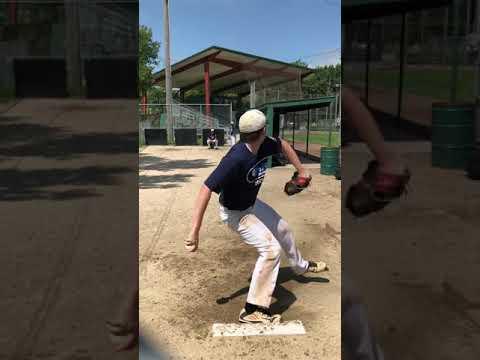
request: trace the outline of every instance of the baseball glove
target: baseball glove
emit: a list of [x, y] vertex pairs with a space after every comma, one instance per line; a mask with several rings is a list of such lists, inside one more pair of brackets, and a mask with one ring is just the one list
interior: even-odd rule
[[407, 185], [411, 176], [408, 169], [401, 175], [396, 175], [383, 173], [378, 170], [378, 162], [372, 160], [368, 166], [360, 181], [349, 188], [346, 197], [346, 206], [352, 213], [355, 217], [361, 217], [382, 209], [392, 201], [407, 192]]
[[311, 176], [307, 177], [302, 177], [298, 176], [298, 172], [296, 171], [292, 177], [292, 179], [285, 184], [284, 191], [286, 194], [290, 196], [298, 193], [308, 187], [312, 178]]

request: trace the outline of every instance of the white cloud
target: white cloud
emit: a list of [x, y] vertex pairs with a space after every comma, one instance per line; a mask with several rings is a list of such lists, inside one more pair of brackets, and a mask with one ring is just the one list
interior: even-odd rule
[[316, 55], [309, 58], [308, 58], [306, 62], [308, 63], [309, 67], [313, 67], [329, 65], [335, 65], [340, 63], [341, 61], [340, 51], [336, 51], [338, 52], [334, 52]]

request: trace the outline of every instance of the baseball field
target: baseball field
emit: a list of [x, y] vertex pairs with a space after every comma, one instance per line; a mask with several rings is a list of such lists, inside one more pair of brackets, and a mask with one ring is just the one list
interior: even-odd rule
[[[407, 65], [404, 74], [404, 92], [413, 95], [433, 97], [440, 100], [449, 100], [451, 84], [451, 67], [446, 67], [425, 65], [423, 66]], [[399, 73], [398, 69], [377, 69], [372, 65], [369, 79], [371, 88], [388, 89], [398, 89]], [[457, 87], [457, 95], [459, 100], [466, 101], [471, 101], [474, 93], [474, 70], [470, 67], [459, 67]], [[364, 81], [364, 73], [356, 71], [350, 71], [348, 77], [352, 80]]]
[[[329, 131], [311, 131], [308, 138], [310, 144], [316, 144], [326, 146], [329, 144]], [[307, 131], [296, 131], [294, 135], [290, 132], [286, 132], [283, 134], [283, 138], [290, 141], [294, 139], [296, 143], [306, 143], [307, 139]], [[340, 146], [340, 133], [337, 131], [332, 131], [331, 138], [331, 146]]]
[[214, 323], [230, 324], [238, 322], [238, 315], [246, 299], [251, 273], [256, 260], [256, 252], [243, 243], [239, 236], [222, 224], [218, 216], [218, 198], [214, 193], [207, 209], [200, 235], [199, 251], [192, 253], [185, 252], [183, 242], [190, 229], [193, 203], [200, 186], [228, 149], [210, 150], [204, 147], [147, 146], [140, 152], [139, 197], [140, 227], [139, 231], [140, 261], [140, 321], [143, 332], [158, 346], [176, 359], [340, 359], [340, 182], [334, 178], [320, 175], [319, 164], [308, 165], [313, 176], [311, 187], [299, 194], [288, 198], [283, 192], [283, 187], [294, 171], [290, 166], [269, 169], [259, 196], [285, 218], [292, 228], [298, 245], [305, 258], [326, 261], [331, 268], [328, 272], [298, 276], [294, 275], [283, 259], [271, 311], [282, 314], [283, 321], [300, 320], [306, 331], [304, 335], [213, 337], [211, 330]]

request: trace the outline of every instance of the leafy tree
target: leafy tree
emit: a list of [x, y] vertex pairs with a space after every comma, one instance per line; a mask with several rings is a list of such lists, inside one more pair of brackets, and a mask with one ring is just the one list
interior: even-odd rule
[[308, 67], [308, 64], [300, 59], [297, 60], [291, 63], [294, 65], [305, 67]]
[[148, 102], [151, 103], [164, 103], [165, 101], [165, 91], [164, 87], [156, 86], [152, 86], [148, 89], [147, 94]]
[[153, 40], [152, 30], [148, 26], [141, 25], [139, 31], [139, 60], [138, 64], [139, 68], [138, 70], [139, 76], [139, 92], [142, 97], [148, 94], [149, 90], [151, 90], [153, 85], [153, 69], [158, 63], [158, 54], [160, 47], [160, 43]]
[[[341, 67], [339, 63], [335, 65], [317, 66], [314, 72], [303, 79], [302, 86], [303, 94], [306, 96], [326, 96], [334, 94], [336, 92], [335, 87], [336, 84], [340, 84], [341, 80]], [[308, 65], [304, 60], [299, 59], [291, 63], [299, 66], [308, 67]]]
[[333, 95], [335, 92], [335, 86], [341, 83], [341, 67], [339, 63], [335, 65], [320, 66], [315, 69], [315, 72], [309, 75], [304, 79], [302, 87], [305, 95], [320, 96], [324, 96]]

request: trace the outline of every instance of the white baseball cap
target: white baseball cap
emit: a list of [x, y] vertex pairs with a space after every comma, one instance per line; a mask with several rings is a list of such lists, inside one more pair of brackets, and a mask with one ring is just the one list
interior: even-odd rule
[[242, 133], [251, 133], [259, 130], [265, 127], [266, 123], [266, 118], [264, 114], [260, 111], [256, 109], [252, 109], [247, 111], [240, 117], [239, 122], [239, 131]]

